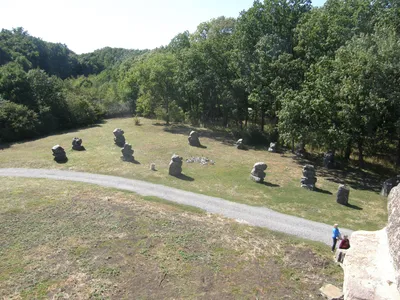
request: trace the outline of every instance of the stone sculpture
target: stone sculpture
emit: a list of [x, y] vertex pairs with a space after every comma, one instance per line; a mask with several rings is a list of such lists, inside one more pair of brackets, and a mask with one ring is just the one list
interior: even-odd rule
[[74, 137], [72, 141], [72, 149], [78, 151], [82, 151], [86, 149], [84, 148], [86, 147], [82, 146], [82, 139], [75, 137]]
[[243, 140], [244, 139], [239, 139], [235, 144], [236, 148], [240, 150], [247, 150], [247, 147], [244, 145]]
[[269, 147], [268, 150], [270, 152], [271, 152], [275, 153], [276, 151], [276, 144], [278, 143], [272, 142], [271, 142]]
[[328, 152], [324, 154], [324, 156], [323, 163], [325, 168], [331, 169], [335, 168], [334, 153], [332, 151], [328, 151]]
[[375, 231], [356, 231], [351, 234], [351, 247], [347, 250], [346, 257], [343, 263], [344, 275], [344, 282], [343, 287], [344, 299], [351, 300], [359, 299], [372, 300], [379, 299], [384, 300], [400, 299], [400, 195], [400, 185], [392, 188], [388, 198], [388, 222], [386, 227], [381, 230]]
[[254, 164], [254, 165], [251, 172], [250, 177], [252, 180], [258, 183], [263, 183], [266, 175], [266, 173], [264, 172], [267, 168], [267, 167], [266, 163], [262, 162], [258, 162]]
[[169, 166], [169, 175], [176, 176], [178, 176], [182, 174], [182, 168], [183, 158], [178, 155], [174, 154], [171, 158], [171, 160]]
[[305, 149], [305, 145], [302, 143], [300, 143], [296, 145], [295, 155], [302, 158], [306, 158], [307, 156], [307, 151]]
[[302, 173], [303, 171], [303, 176], [301, 180], [301, 187], [311, 190], [314, 190], [315, 188], [315, 184], [317, 180], [316, 176], [315, 175], [315, 169], [313, 165], [305, 165], [303, 168]]
[[124, 131], [122, 130], [123, 129], [117, 128], [113, 131], [114, 137], [115, 135], [114, 140], [115, 144], [119, 146], [120, 147], [124, 147], [125, 143]]
[[201, 145], [199, 139], [199, 134], [195, 131], [191, 131], [188, 138], [189, 143], [191, 146], [200, 147]]
[[133, 156], [134, 150], [133, 150], [131, 145], [127, 143], [125, 143], [123, 149], [122, 147], [121, 152], [123, 156], [121, 158], [125, 161], [134, 161], [134, 157]]
[[337, 193], [337, 197], [336, 202], [343, 205], [348, 205], [348, 200], [350, 191], [349, 188], [344, 185], [339, 185], [339, 187]]
[[381, 195], [387, 197], [389, 194], [392, 188], [396, 186], [400, 183], [400, 175], [395, 176], [397, 177], [393, 177], [385, 181], [383, 184], [381, 192]]
[[56, 145], [52, 147], [53, 157], [54, 155], [54, 160], [57, 162], [66, 162], [68, 160], [64, 148], [59, 145]]

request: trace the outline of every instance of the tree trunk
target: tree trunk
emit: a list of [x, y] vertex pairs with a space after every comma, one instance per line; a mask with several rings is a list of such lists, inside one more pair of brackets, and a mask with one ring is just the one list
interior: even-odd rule
[[344, 159], [347, 161], [349, 161], [351, 153], [352, 147], [352, 142], [353, 141], [349, 140], [346, 147], [344, 155]]
[[293, 137], [292, 140], [292, 153], [296, 152], [295, 151], [295, 146], [294, 143], [295, 145], [294, 139]]
[[397, 150], [397, 157], [396, 166], [400, 166], [400, 138], [398, 139]]
[[260, 128], [261, 132], [264, 132], [265, 118], [265, 112], [263, 108], [261, 108], [261, 119]]
[[363, 146], [363, 141], [361, 140], [357, 142], [358, 146], [358, 150], [359, 164], [360, 168], [364, 168], [365, 163], [364, 163]]

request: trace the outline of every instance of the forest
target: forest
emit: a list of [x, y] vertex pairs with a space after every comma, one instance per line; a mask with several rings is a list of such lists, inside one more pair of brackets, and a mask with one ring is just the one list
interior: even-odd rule
[[290, 147], [300, 143], [322, 150], [332, 150], [346, 160], [355, 155], [362, 168], [366, 156], [385, 157], [393, 164], [400, 165], [400, 2], [393, 0], [327, 0], [323, 7], [313, 7], [310, 0], [265, 0], [253, 2], [253, 6], [235, 18], [220, 17], [201, 23], [193, 34], [186, 31], [177, 34], [168, 45], [151, 50], [135, 50], [104, 48], [90, 53], [77, 55], [65, 45], [46, 42], [32, 36], [23, 28], [3, 29], [0, 34], [0, 142], [12, 142], [96, 123], [105, 118], [136, 115], [164, 120], [167, 125], [174, 122], [183, 122], [196, 126], [225, 128], [245, 137], [250, 144], [278, 141]]

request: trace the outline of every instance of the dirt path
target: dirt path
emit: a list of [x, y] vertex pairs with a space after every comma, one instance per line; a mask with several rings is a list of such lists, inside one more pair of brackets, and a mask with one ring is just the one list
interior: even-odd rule
[[[325, 224], [312, 221], [297, 217], [279, 213], [264, 207], [258, 207], [232, 202], [219, 198], [198, 194], [144, 181], [128, 179], [120, 177], [88, 173], [58, 170], [40, 169], [6, 168], [0, 169], [0, 176], [13, 177], [45, 178], [49, 179], [73, 181], [83, 182], [108, 187], [131, 191], [144, 196], [154, 196], [178, 203], [197, 207], [211, 213], [220, 214], [226, 217], [235, 219], [240, 222], [255, 226], [262, 227], [307, 239], [322, 242], [326, 244], [331, 244], [331, 237], [332, 225]], [[351, 234], [352, 230], [341, 228], [342, 234]]]

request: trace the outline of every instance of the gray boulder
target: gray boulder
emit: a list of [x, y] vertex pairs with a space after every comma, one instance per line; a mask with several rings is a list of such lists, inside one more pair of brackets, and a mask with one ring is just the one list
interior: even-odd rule
[[269, 147], [268, 150], [270, 152], [271, 152], [275, 153], [276, 151], [277, 143], [275, 142], [271, 142]]
[[387, 197], [389, 194], [392, 188], [396, 186], [400, 183], [400, 175], [395, 176], [397, 177], [393, 177], [385, 181], [382, 186], [381, 195]]
[[82, 146], [82, 139], [78, 138], [79, 137], [74, 137], [72, 141], [72, 149], [78, 151], [82, 151], [86, 149], [84, 148], [86, 147]]
[[123, 154], [122, 159], [125, 161], [134, 161], [134, 157], [133, 156], [134, 150], [133, 150], [131, 145], [127, 143], [125, 143], [123, 148], [121, 150], [122, 156]]
[[240, 150], [247, 150], [247, 147], [244, 145], [243, 140], [244, 139], [239, 139], [235, 144], [236, 148]]
[[182, 168], [183, 158], [178, 155], [174, 154], [171, 158], [171, 160], [169, 164], [169, 175], [176, 176], [178, 176], [182, 174]]
[[118, 128], [115, 128], [113, 132], [114, 136], [114, 140], [115, 144], [119, 146], [120, 147], [124, 147], [125, 143], [124, 131], [122, 129]]
[[266, 175], [266, 173], [264, 172], [267, 168], [267, 167], [266, 163], [262, 162], [258, 162], [254, 164], [254, 165], [251, 172], [250, 177], [252, 180], [258, 183], [263, 183]]
[[303, 176], [301, 180], [301, 187], [311, 190], [314, 190], [315, 188], [315, 184], [317, 181], [315, 169], [313, 165], [305, 165], [303, 168], [302, 173], [303, 171]]
[[332, 169], [335, 168], [334, 153], [332, 151], [328, 151], [328, 152], [324, 154], [324, 158], [323, 161], [324, 167], [328, 169]]
[[58, 162], [66, 162], [68, 160], [64, 148], [59, 145], [56, 145], [52, 147], [52, 151], [54, 158], [55, 161]]
[[339, 187], [337, 193], [337, 197], [336, 202], [343, 205], [348, 205], [349, 194], [350, 192], [349, 188], [344, 185], [339, 185]]
[[190, 145], [196, 147], [200, 147], [201, 145], [199, 139], [199, 134], [195, 131], [191, 131], [188, 138], [188, 141]]

